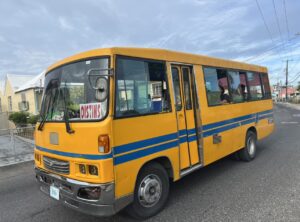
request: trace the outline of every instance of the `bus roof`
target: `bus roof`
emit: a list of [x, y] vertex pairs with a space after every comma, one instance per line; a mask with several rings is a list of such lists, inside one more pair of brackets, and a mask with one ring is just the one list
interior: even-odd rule
[[66, 58], [50, 66], [47, 70], [47, 72], [64, 64], [80, 60], [86, 58], [90, 58], [100, 56], [109, 55], [120, 55], [132, 57], [138, 57], [159, 60], [164, 60], [169, 62], [173, 62], [189, 64], [194, 64], [217, 67], [223, 67], [235, 69], [252, 71], [261, 72], [267, 72], [267, 68], [262, 66], [254, 65], [235, 61], [194, 54], [163, 49], [149, 48], [120, 47], [112, 47], [110, 48], [106, 48], [96, 49], [80, 53]]

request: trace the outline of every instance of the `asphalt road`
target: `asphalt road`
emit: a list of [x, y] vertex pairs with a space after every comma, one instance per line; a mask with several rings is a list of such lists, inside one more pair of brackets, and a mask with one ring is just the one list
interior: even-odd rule
[[[148, 221], [300, 221], [300, 110], [290, 109], [278, 105], [275, 109], [275, 116], [277, 124], [277, 128], [273, 135], [259, 142], [259, 147], [256, 159], [249, 163], [240, 162], [225, 158], [209, 166], [191, 174], [178, 182], [171, 185], [170, 197], [166, 208], [158, 215]], [[132, 220], [122, 213], [110, 218], [98, 218], [81, 214], [63, 206], [39, 192], [34, 176], [32, 162], [24, 164], [0, 168], [0, 222], [25, 221], [53, 221], [57, 222], [64, 221], [86, 221], [128, 221]]]

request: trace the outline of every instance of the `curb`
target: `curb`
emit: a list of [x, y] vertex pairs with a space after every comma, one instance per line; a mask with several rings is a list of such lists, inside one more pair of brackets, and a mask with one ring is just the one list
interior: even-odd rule
[[20, 161], [12, 163], [1, 165], [0, 164], [0, 168], [5, 167], [11, 166], [19, 164], [28, 162], [32, 161], [33, 162], [34, 161], [33, 157], [32, 159]]

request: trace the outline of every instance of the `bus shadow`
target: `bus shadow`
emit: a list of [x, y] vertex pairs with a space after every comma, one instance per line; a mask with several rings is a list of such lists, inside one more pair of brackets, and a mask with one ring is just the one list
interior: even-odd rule
[[[219, 181], [226, 180], [228, 176], [236, 173], [239, 168], [244, 168], [243, 165], [248, 163], [241, 161], [233, 159], [232, 156], [227, 156], [222, 159], [215, 162], [188, 175], [175, 183], [171, 183], [170, 190], [170, 195], [168, 203], [165, 209], [172, 208], [178, 202], [185, 199], [186, 192], [192, 192], [196, 190], [201, 189], [200, 193], [204, 193], [207, 188]], [[252, 162], [248, 162], [250, 163], [249, 164], [253, 163], [257, 160], [266, 158], [264, 156], [269, 156], [272, 151], [272, 146], [267, 144], [272, 140], [270, 140], [259, 142], [258, 146], [256, 159]], [[225, 177], [222, 179], [219, 177]], [[199, 193], [197, 190], [197, 196]], [[232, 172], [232, 174], [228, 173]]]

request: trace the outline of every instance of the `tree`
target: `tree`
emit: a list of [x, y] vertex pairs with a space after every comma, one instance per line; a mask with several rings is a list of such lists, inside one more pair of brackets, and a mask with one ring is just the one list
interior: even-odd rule
[[13, 121], [14, 122], [16, 126], [22, 126], [27, 124], [27, 118], [29, 117], [29, 113], [25, 112], [13, 112], [13, 113], [9, 115], [9, 120]]

